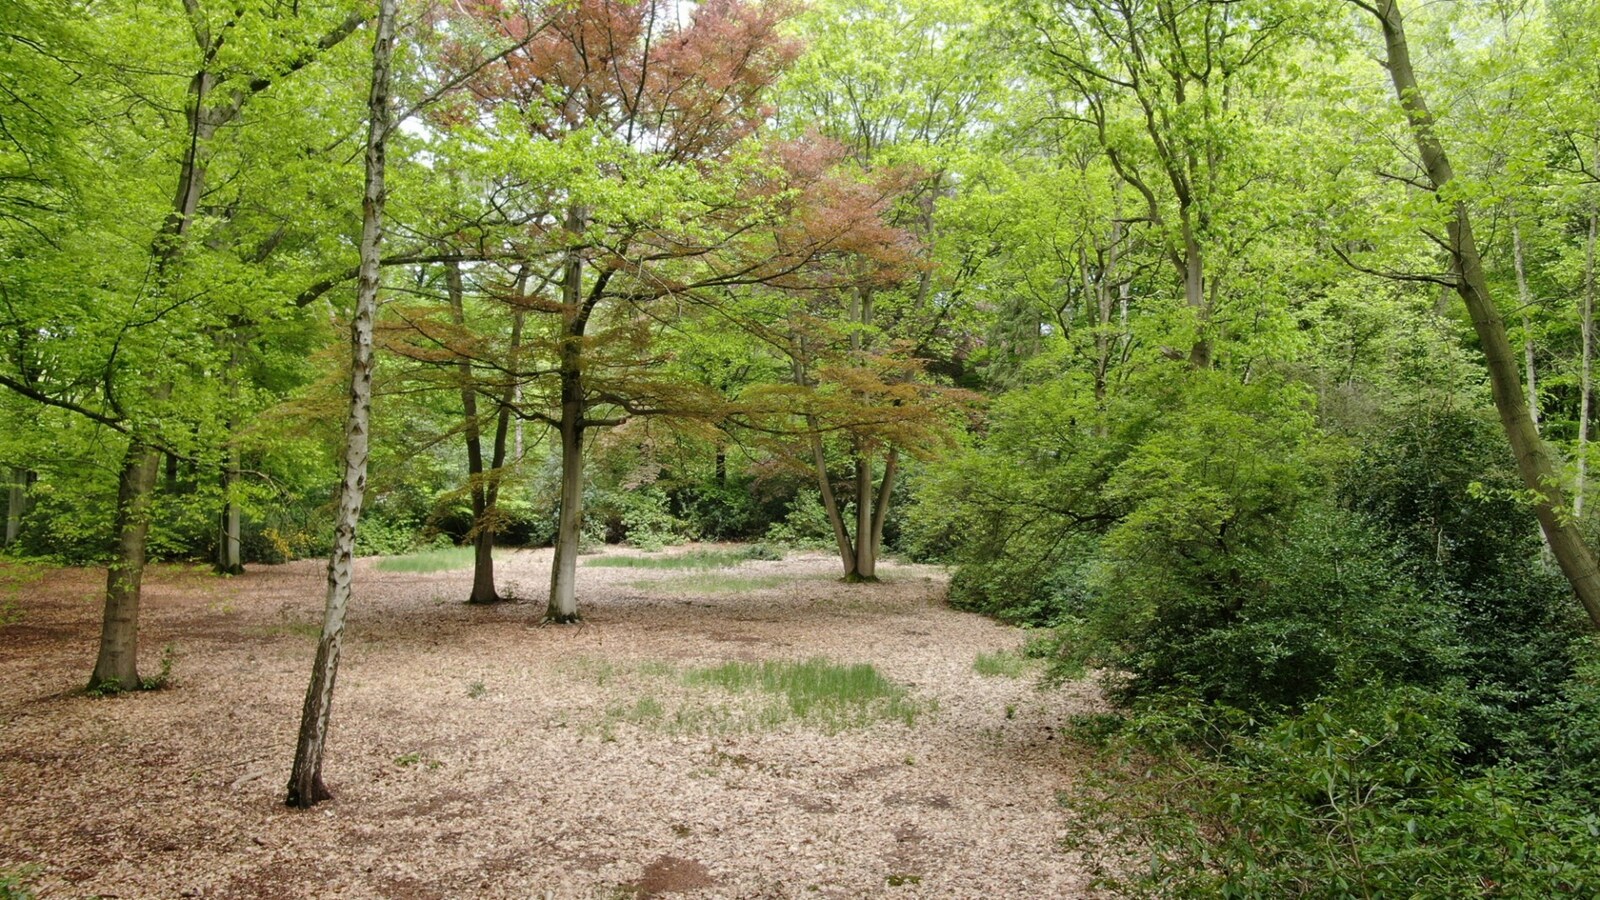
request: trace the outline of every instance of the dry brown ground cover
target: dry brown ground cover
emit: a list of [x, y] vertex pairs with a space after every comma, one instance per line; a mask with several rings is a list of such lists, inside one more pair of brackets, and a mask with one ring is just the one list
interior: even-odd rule
[[[22, 620], [0, 628], [0, 872], [25, 866], [40, 897], [811, 897], [1077, 897], [1091, 894], [1080, 860], [1059, 846], [1069, 820], [1054, 798], [1076, 771], [1057, 731], [1065, 719], [1095, 703], [1089, 688], [1039, 692], [1032, 678], [984, 677], [974, 670], [975, 655], [1020, 646], [1022, 632], [945, 607], [940, 570], [891, 564], [884, 585], [843, 585], [829, 556], [793, 554], [784, 562], [749, 562], [706, 581], [673, 571], [580, 567], [583, 626], [536, 628], [542, 604], [462, 605], [471, 573], [387, 574], [362, 561], [336, 700], [326, 776], [338, 799], [307, 812], [280, 805], [322, 604], [322, 564], [309, 560], [222, 580], [198, 570], [162, 566], [149, 576], [141, 635], [147, 676], [167, 643], [176, 647], [173, 689], [100, 700], [80, 690], [93, 661], [102, 571], [68, 569], [16, 590]], [[686, 683], [683, 672], [722, 661], [817, 658], [873, 664], [924, 710], [913, 725], [887, 720], [835, 730], [822, 721], [760, 722], [755, 699]], [[549, 551], [520, 551], [504, 557], [500, 582], [535, 597], [548, 575]]]

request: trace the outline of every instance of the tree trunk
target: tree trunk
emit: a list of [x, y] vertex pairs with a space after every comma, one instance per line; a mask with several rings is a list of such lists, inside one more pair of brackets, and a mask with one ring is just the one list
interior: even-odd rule
[[872, 554], [875, 562], [881, 555], [884, 527], [890, 505], [898, 467], [898, 449], [891, 446], [886, 458], [885, 470], [880, 484], [871, 533]]
[[[1522, 392], [1516, 360], [1503, 322], [1489, 292], [1464, 201], [1454, 199], [1447, 231], [1455, 278], [1453, 286], [1465, 304], [1482, 347], [1490, 379], [1493, 400], [1512, 449], [1523, 484], [1537, 497], [1535, 512], [1555, 558], [1594, 625], [1600, 629], [1600, 570], [1571, 516], [1551, 457], [1540, 437]], [[1407, 117], [1427, 177], [1437, 192], [1453, 180], [1453, 169], [1437, 136], [1433, 119], [1416, 82], [1399, 8], [1394, 0], [1379, 0], [1373, 7], [1356, 0], [1377, 17], [1385, 36], [1387, 63], [1398, 100]]]
[[366, 170], [357, 298], [351, 333], [352, 376], [345, 436], [345, 465], [332, 551], [330, 555], [323, 626], [302, 712], [295, 757], [286, 795], [286, 804], [306, 809], [331, 796], [322, 778], [322, 766], [344, 627], [345, 613], [352, 587], [356, 529], [366, 486], [373, 365], [373, 328], [381, 277], [380, 260], [383, 237], [383, 211], [385, 200], [386, 142], [391, 126], [389, 92], [397, 0], [379, 0], [374, 46], [365, 165]]
[[1600, 227], [1600, 211], [1591, 207], [1585, 255], [1584, 286], [1580, 308], [1582, 345], [1580, 383], [1580, 408], [1577, 452], [1577, 469], [1573, 503], [1573, 514], [1577, 519], [1582, 517], [1586, 484], [1587, 450], [1592, 403], [1592, 372], [1594, 333], [1595, 265], [1597, 231]]
[[26, 499], [27, 470], [22, 468], [12, 468], [8, 494], [5, 545], [10, 546], [16, 543], [20, 536], [21, 523]]
[[159, 464], [159, 454], [133, 438], [126, 453], [119, 480], [119, 490], [114, 527], [118, 542], [118, 552], [109, 567], [99, 654], [89, 685], [90, 689], [122, 691], [139, 689], [141, 683], [137, 673], [137, 629], [142, 577], [146, 561], [146, 543], [153, 501], [152, 494]]
[[828, 475], [823, 442], [814, 418], [808, 416], [808, 423], [812, 431], [810, 439], [813, 451], [814, 464], [823, 505], [833, 530], [837, 547], [845, 572], [845, 581], [854, 580], [857, 574], [857, 557]]
[[[568, 393], [576, 393], [581, 388], [576, 377], [570, 379], [563, 373], [563, 405], [560, 429], [562, 474], [559, 513], [550, 596], [546, 614], [546, 621], [562, 624], [578, 621], [579, 615], [575, 593], [576, 563], [581, 540], [583, 476], [581, 411], [577, 402], [565, 400]], [[569, 389], [569, 379], [574, 386]]]
[[575, 245], [568, 253], [562, 288], [566, 319], [561, 350], [561, 412], [559, 426], [562, 472], [559, 516], [546, 621], [562, 624], [578, 621], [579, 613], [576, 598], [576, 560], [581, 540], [583, 472], [582, 444], [584, 427], [585, 403], [582, 376], [582, 344], [587, 318], [583, 311], [582, 280], [582, 261], [576, 245], [584, 230], [583, 214], [576, 207], [568, 210], [567, 225]]
[[1540, 422], [1535, 361], [1535, 347], [1529, 310], [1532, 304], [1531, 294], [1526, 277], [1524, 249], [1517, 220], [1513, 217], [1511, 224], [1513, 243], [1513, 257], [1524, 338], [1524, 371], [1529, 412], [1536, 428]]
[[[474, 573], [471, 591], [467, 602], [477, 604], [491, 604], [501, 601], [495, 588], [493, 565], [493, 528], [486, 494], [485, 473], [477, 400], [477, 387], [470, 359], [464, 354], [459, 354], [457, 360], [468, 464], [468, 485], [472, 514], [471, 536], [474, 548]], [[451, 262], [446, 269], [447, 290], [454, 322], [458, 327], [465, 328], [464, 294], [459, 263]]]
[[216, 569], [220, 574], [235, 575], [243, 574], [241, 533], [242, 521], [241, 511], [235, 495], [241, 476], [240, 454], [237, 446], [229, 445], [221, 481], [223, 492], [223, 506], [220, 517]]
[[855, 455], [856, 524], [855, 539], [856, 556], [854, 577], [847, 580], [858, 582], [877, 582], [875, 573], [876, 559], [875, 547], [873, 543], [873, 524], [874, 496], [872, 478], [872, 460], [858, 448]]

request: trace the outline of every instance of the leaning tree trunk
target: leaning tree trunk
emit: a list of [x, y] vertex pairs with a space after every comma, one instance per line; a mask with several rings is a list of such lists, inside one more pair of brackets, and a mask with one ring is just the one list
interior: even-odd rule
[[118, 552], [109, 567], [99, 653], [89, 685], [90, 689], [121, 691], [137, 689], [141, 685], [137, 670], [137, 627], [154, 485], [159, 464], [159, 454], [136, 439], [130, 441], [121, 470], [114, 528], [117, 535]]
[[344, 626], [345, 613], [351, 591], [356, 530], [366, 484], [374, 354], [373, 329], [381, 275], [380, 264], [385, 196], [386, 142], [392, 124], [389, 95], [397, 0], [379, 0], [374, 47], [365, 161], [366, 170], [357, 300], [351, 331], [352, 375], [345, 439], [344, 475], [329, 564], [323, 626], [303, 708], [295, 756], [286, 796], [286, 804], [304, 809], [332, 796], [322, 779], [322, 765]]
[[[1570, 514], [1551, 455], [1541, 439], [1523, 395], [1516, 359], [1503, 321], [1491, 297], [1474, 238], [1465, 200], [1440, 201], [1451, 203], [1447, 240], [1455, 275], [1453, 287], [1465, 303], [1481, 345], [1490, 378], [1493, 401], [1514, 454], [1521, 481], [1536, 499], [1534, 508], [1553, 555], [1596, 628], [1600, 628], [1600, 569]], [[1376, 6], [1353, 0], [1378, 18], [1385, 38], [1388, 67], [1398, 100], [1407, 117], [1427, 177], [1436, 191], [1442, 191], [1453, 179], [1453, 169], [1437, 136], [1434, 122], [1415, 79], [1400, 12], [1395, 0], [1377, 0]]]

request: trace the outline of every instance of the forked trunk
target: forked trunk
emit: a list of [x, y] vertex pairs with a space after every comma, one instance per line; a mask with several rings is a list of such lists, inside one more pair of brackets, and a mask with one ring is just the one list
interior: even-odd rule
[[[1452, 203], [1448, 235], [1455, 277], [1454, 286], [1468, 310], [1481, 345], [1490, 378], [1493, 399], [1524, 485], [1536, 499], [1533, 507], [1553, 554], [1593, 624], [1600, 629], [1600, 571], [1568, 508], [1552, 459], [1539, 434], [1523, 395], [1516, 359], [1503, 322], [1490, 294], [1464, 200], [1440, 200]], [[1387, 62], [1398, 100], [1407, 117], [1429, 181], [1436, 190], [1443, 190], [1453, 179], [1453, 169], [1437, 136], [1433, 118], [1416, 83], [1400, 12], [1394, 0], [1379, 0], [1373, 7], [1356, 0], [1377, 17], [1385, 37]]]
[[118, 540], [117, 555], [109, 566], [99, 653], [89, 685], [90, 689], [118, 691], [137, 690], [141, 684], [137, 671], [137, 627], [154, 485], [159, 464], [159, 454], [136, 440], [131, 442], [125, 455], [119, 481], [119, 490], [114, 529]]
[[381, 275], [380, 262], [385, 194], [386, 142], [391, 123], [389, 96], [390, 64], [395, 32], [396, 0], [379, 0], [374, 46], [365, 165], [366, 170], [357, 298], [351, 333], [352, 377], [345, 437], [344, 472], [328, 574], [323, 625], [303, 707], [295, 757], [286, 795], [286, 804], [305, 809], [331, 796], [321, 774], [342, 640], [345, 614], [352, 587], [356, 529], [366, 485], [373, 364], [373, 328]]
[[854, 580], [857, 575], [857, 556], [828, 475], [823, 442], [814, 417], [808, 417], [812, 433], [810, 438], [813, 451], [814, 463], [823, 504], [835, 537], [837, 550], [840, 555], [847, 581]]

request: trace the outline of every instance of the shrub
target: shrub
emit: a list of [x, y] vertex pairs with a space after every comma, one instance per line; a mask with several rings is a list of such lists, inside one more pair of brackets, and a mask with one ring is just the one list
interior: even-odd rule
[[[1065, 798], [1095, 829], [1107, 829], [1146, 857], [1147, 866], [1108, 866], [1112, 880], [1129, 893], [1178, 897], [1412, 897], [1416, 898], [1594, 896], [1600, 891], [1600, 819], [1566, 802], [1551, 802], [1528, 772], [1512, 767], [1470, 772], [1458, 764], [1457, 704], [1443, 692], [1376, 686], [1317, 702], [1301, 713], [1255, 732], [1239, 731], [1240, 715], [1170, 696], [1132, 717], [1112, 741], [1105, 781]], [[1123, 881], [1113, 874], [1117, 868], [1138, 873]]]

